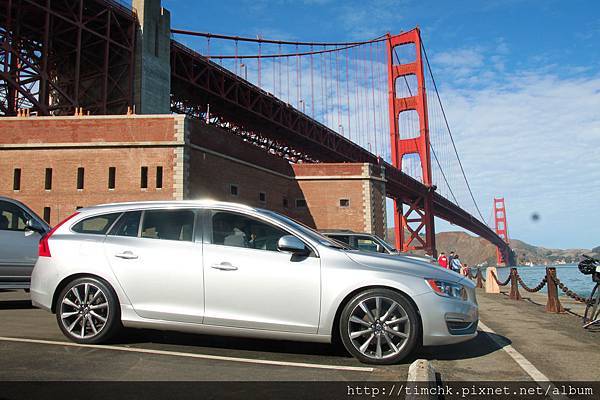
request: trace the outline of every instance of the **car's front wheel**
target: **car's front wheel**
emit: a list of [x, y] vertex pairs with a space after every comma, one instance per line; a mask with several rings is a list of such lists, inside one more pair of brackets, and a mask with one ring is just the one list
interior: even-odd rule
[[412, 303], [399, 293], [391, 290], [383, 289], [370, 289], [359, 293], [348, 302], [342, 311], [339, 322], [340, 336], [345, 347], [351, 354], [362, 362], [374, 364], [392, 364], [400, 361], [410, 354], [416, 347], [420, 336], [421, 327], [417, 313]]
[[100, 343], [105, 342], [115, 335], [121, 326], [119, 303], [113, 289], [106, 283], [98, 279], [90, 277], [74, 279], [66, 285], [57, 298], [56, 313], [57, 322], [64, 335], [74, 342], [86, 344]]

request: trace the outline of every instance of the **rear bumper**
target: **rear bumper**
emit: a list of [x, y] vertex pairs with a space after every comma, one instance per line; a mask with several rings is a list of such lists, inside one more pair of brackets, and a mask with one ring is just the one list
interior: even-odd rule
[[44, 257], [40, 257], [37, 262], [33, 270], [31, 277], [30, 295], [33, 306], [49, 311], [51, 311], [54, 292], [58, 282], [58, 275], [55, 268], [50, 265], [49, 260]]

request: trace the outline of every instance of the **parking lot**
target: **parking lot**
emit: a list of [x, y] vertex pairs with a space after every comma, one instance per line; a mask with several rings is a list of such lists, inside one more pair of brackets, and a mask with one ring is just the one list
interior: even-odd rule
[[390, 366], [373, 366], [362, 364], [349, 356], [345, 352], [330, 345], [293, 342], [234, 338], [144, 330], [127, 330], [110, 345], [87, 346], [70, 343], [58, 329], [54, 315], [32, 307], [26, 293], [22, 291], [0, 292], [0, 380], [170, 380], [203, 381], [225, 380], [232, 381], [405, 381], [409, 364], [417, 358], [432, 359], [443, 380], [486, 380], [502, 366], [502, 379], [527, 379], [526, 375], [500, 348], [489, 334], [481, 332], [476, 339], [459, 345], [424, 348], [401, 364]]

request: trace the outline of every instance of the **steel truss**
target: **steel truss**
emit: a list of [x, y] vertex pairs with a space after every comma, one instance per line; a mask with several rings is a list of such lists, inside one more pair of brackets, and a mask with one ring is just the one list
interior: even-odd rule
[[0, 115], [15, 116], [20, 108], [42, 115], [72, 115], [78, 106], [92, 114], [124, 114], [133, 103], [134, 48], [137, 22], [132, 10], [108, 0], [0, 0]]

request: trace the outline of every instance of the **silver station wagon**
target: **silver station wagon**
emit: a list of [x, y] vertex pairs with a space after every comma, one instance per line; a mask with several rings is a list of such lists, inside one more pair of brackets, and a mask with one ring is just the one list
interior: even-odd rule
[[352, 250], [289, 218], [274, 212], [237, 204], [202, 201], [172, 201], [111, 204], [82, 209], [61, 223], [39, 242], [39, 257], [32, 274], [31, 294], [33, 305], [55, 313], [59, 327], [68, 338], [79, 343], [102, 343], [114, 336], [122, 326], [193, 332], [208, 334], [320, 342], [340, 341], [350, 353], [362, 362], [380, 364], [395, 363], [406, 357], [419, 345], [440, 345], [465, 341], [477, 335], [478, 311], [473, 283], [454, 272], [410, 258]]

